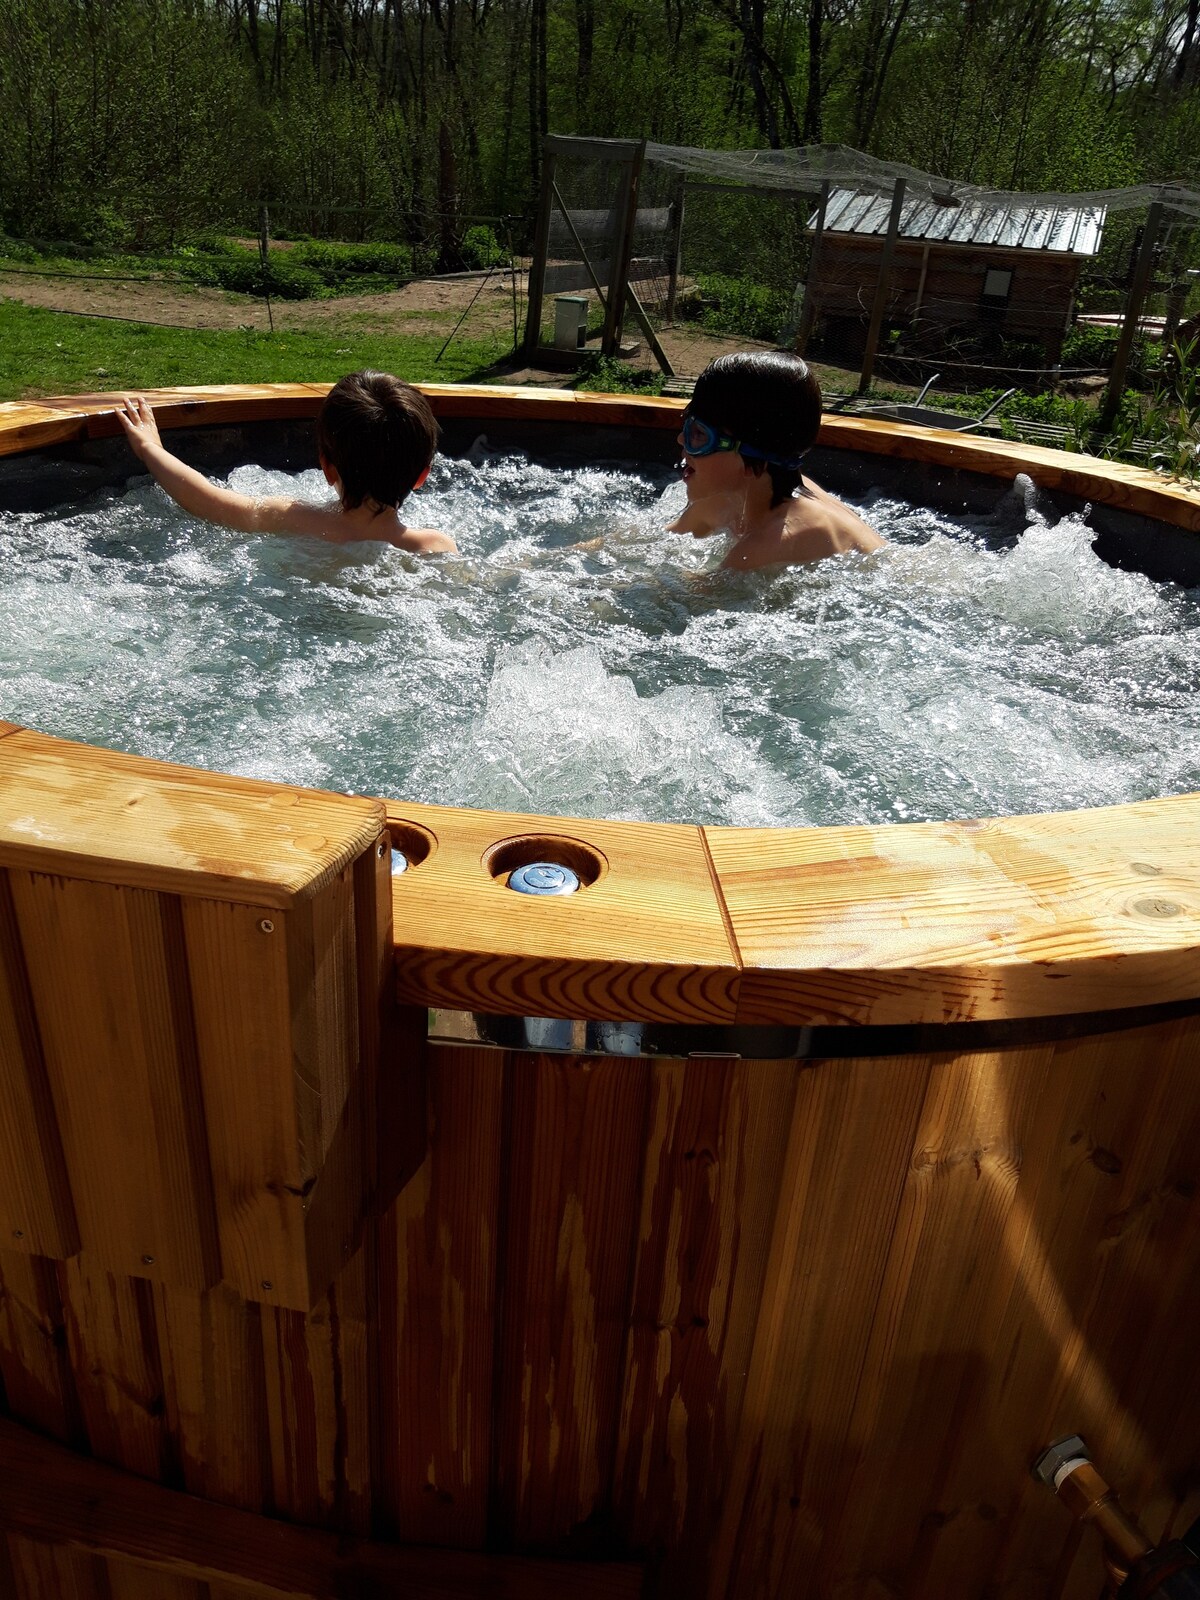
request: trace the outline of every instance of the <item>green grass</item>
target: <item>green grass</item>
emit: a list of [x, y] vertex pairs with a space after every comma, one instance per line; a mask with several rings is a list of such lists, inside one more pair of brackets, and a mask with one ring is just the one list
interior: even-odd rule
[[256, 331], [179, 329], [98, 319], [28, 307], [13, 301], [0, 301], [0, 399], [10, 400], [85, 391], [131, 390], [172, 385], [277, 382], [334, 381], [347, 372], [370, 366], [410, 380], [452, 382], [478, 378], [509, 349], [501, 335], [483, 339], [454, 339], [440, 363], [434, 360], [445, 339], [436, 336], [284, 331], [273, 335]]

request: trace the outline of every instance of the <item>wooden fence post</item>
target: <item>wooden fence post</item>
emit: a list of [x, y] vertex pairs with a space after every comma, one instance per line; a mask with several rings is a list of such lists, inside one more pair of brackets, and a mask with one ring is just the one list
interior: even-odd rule
[[1153, 265], [1155, 247], [1163, 215], [1162, 202], [1154, 201], [1149, 206], [1141, 244], [1126, 300], [1121, 331], [1110, 370], [1108, 384], [1098, 424], [1103, 431], [1109, 429], [1116, 417], [1124, 390], [1126, 373]]
[[904, 178], [898, 178], [895, 185], [870, 322], [868, 331], [858, 391], [861, 395], [867, 392], [872, 380], [873, 368], [889, 290], [892, 264], [898, 235], [906, 185]]
[[668, 290], [665, 309], [665, 321], [671, 325], [674, 320], [678, 282], [682, 261], [682, 235], [685, 209], [686, 177], [681, 175], [677, 187], [674, 201], [673, 238], [669, 263]]
[[608, 301], [601, 346], [602, 354], [609, 357], [618, 355], [628, 286], [637, 208], [639, 178], [647, 142], [643, 140], [633, 147], [627, 159], [624, 182], [619, 202], [620, 223], [612, 254]]
[[815, 315], [814, 283], [823, 234], [831, 184], [827, 180], [821, 184], [816, 220], [805, 283], [801, 314], [794, 341], [794, 350], [797, 355], [803, 355], [812, 327]]
[[533, 254], [529, 273], [527, 318], [523, 349], [525, 361], [532, 362], [539, 344], [542, 310], [557, 157], [553, 149], [547, 148], [543, 154], [541, 191], [533, 245]]

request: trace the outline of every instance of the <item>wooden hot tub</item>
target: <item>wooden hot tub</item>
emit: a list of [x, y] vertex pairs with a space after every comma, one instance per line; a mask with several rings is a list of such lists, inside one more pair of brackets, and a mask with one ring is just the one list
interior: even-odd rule
[[[1200, 1510], [1200, 795], [1079, 813], [910, 826], [743, 830], [472, 813], [311, 792], [167, 766], [0, 725], [0, 1594], [230, 1600], [240, 1595], [860, 1597], [1092, 1596], [1102, 1582], [1098, 1552], [1027, 1470], [1048, 1440], [1077, 1431], [1155, 1539]], [[908, 493], [983, 504], [1020, 470], [1054, 494], [1091, 502], [1110, 558], [1196, 582], [1200, 500], [1137, 469], [888, 423], [828, 419], [816, 475], [835, 484], [895, 469]], [[626, 455], [670, 450], [680, 406], [672, 402], [458, 387], [428, 390], [454, 449], [478, 433]], [[136, 471], [103, 395], [0, 408], [0, 504], [38, 504]], [[324, 385], [165, 393], [158, 416], [183, 451], [297, 461]], [[527, 1052], [450, 1037], [444, 1013], [649, 1021], [659, 1055]], [[529, 900], [503, 890], [508, 870], [549, 854], [580, 868], [586, 887], [570, 899]], [[390, 841], [415, 865], [390, 879]]]

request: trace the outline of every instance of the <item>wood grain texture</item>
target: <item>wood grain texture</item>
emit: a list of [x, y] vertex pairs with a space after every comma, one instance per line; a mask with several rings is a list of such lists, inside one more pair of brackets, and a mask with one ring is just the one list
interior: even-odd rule
[[378, 1326], [380, 1471], [375, 1500], [382, 1530], [407, 1541], [478, 1549], [485, 1541], [492, 1466], [492, 1409], [501, 1215], [500, 1176], [504, 1130], [504, 1063], [493, 1050], [430, 1046], [428, 1074], [428, 1153], [415, 1175], [380, 1221]]
[[947, 1594], [1061, 1596], [1096, 1592], [1099, 1554], [1028, 1474], [1029, 1462], [1051, 1438], [1080, 1431], [1135, 1512], [1151, 1500], [1160, 1527], [1179, 1510], [1193, 1478], [1200, 1386], [1182, 1354], [1199, 1301], [1200, 1217], [1197, 1212], [1200, 1025], [1192, 1018], [1141, 1036], [1117, 1035], [982, 1056], [816, 1063], [805, 1070], [784, 1183], [733, 1476], [708, 1594], [718, 1596], [898, 1595], [928, 1600]]
[[[85, 437], [88, 416], [82, 407], [73, 408], [65, 401], [53, 406], [37, 402], [0, 402], [0, 456], [18, 454]], [[114, 402], [110, 396], [110, 408]]]
[[208, 773], [20, 730], [0, 741], [0, 865], [164, 891], [283, 908], [316, 893], [340, 874], [377, 837], [384, 823], [380, 803]]
[[113, 1275], [102, 1262], [83, 1252], [57, 1268], [72, 1369], [89, 1450], [96, 1458], [149, 1479], [175, 1476], [174, 1449], [165, 1414], [162, 1374], [153, 1313], [154, 1286], [144, 1279]]
[[176, 902], [144, 891], [16, 871], [9, 874], [20, 936], [38, 1016], [50, 1085], [83, 1247], [114, 1271], [202, 1287], [219, 1277], [209, 1184]]
[[224, 1278], [246, 1298], [307, 1309], [320, 1290], [310, 1290], [305, 1231], [306, 1202], [320, 1169], [319, 1122], [301, 1074], [295, 1071], [289, 967], [290, 917], [282, 912], [263, 920], [258, 907], [188, 900], [183, 909], [217, 1228]]
[[[8, 1555], [7, 1572], [0, 1558], [0, 1592], [17, 1600], [109, 1600], [106, 1562], [100, 1557], [61, 1546], [53, 1546], [15, 1535], [0, 1540]], [[12, 1584], [11, 1590], [2, 1586], [6, 1577]]]
[[[347, 1539], [207, 1503], [74, 1455], [8, 1422], [0, 1421], [0, 1530], [78, 1551], [137, 1561], [175, 1578], [235, 1586], [251, 1600], [342, 1600], [347, 1594], [401, 1594], [411, 1600], [556, 1600], [568, 1593], [575, 1600], [635, 1600], [641, 1591], [642, 1571], [634, 1565], [542, 1562], [449, 1551], [407, 1549]], [[108, 1600], [98, 1588], [80, 1592], [80, 1600]]]
[[276, 1514], [305, 1525], [364, 1535], [371, 1528], [370, 1432], [366, 1356], [366, 1326], [360, 1311], [356, 1315], [354, 1285], [335, 1286], [310, 1313], [262, 1307], [263, 1373], [271, 1481], [270, 1508]]
[[1100, 810], [960, 823], [789, 830], [706, 829], [706, 836], [743, 963], [738, 1008], [739, 1022], [888, 1023], [963, 1021], [1087, 1012], [1195, 998], [1200, 984], [1200, 796], [1179, 797]]
[[928, 1059], [902, 1057], [876, 1063], [870, 1073], [849, 1062], [806, 1063], [798, 1084], [745, 1393], [707, 1590], [714, 1600], [742, 1592], [783, 1597], [783, 1571], [816, 1560], [828, 1524], [839, 1508], [845, 1470], [862, 1448], [850, 1425], [869, 1346], [873, 1314], [881, 1291], [899, 1197], [930, 1072]]
[[[224, 1277], [246, 1297], [305, 1312], [315, 1304], [353, 1252], [371, 1199], [374, 1164], [376, 1065], [388, 921], [378, 913], [380, 898], [388, 892], [378, 873], [388, 858], [386, 845], [373, 838], [363, 855], [371, 865], [360, 873], [350, 868], [290, 912], [263, 918], [259, 907], [188, 899], [182, 910], [216, 1218]], [[355, 877], [370, 903], [356, 910]]]
[[497, 1360], [495, 1497], [492, 1508], [497, 1527], [524, 1548], [569, 1548], [573, 1538], [586, 1544], [589, 1523], [600, 1529], [608, 1517], [618, 1432], [618, 1411], [649, 1087], [649, 1063], [630, 1059], [512, 1054], [505, 1057], [512, 1133], [501, 1190], [506, 1227]]
[[[1187, 1526], [1178, 1509], [1195, 1485], [1194, 1446], [1200, 1424], [1200, 1382], [1179, 1356], [1192, 1344], [1184, 1328], [1200, 1310], [1195, 1264], [1200, 1250], [1198, 1133], [1200, 1116], [1194, 1069], [1200, 1057], [1200, 1025], [1192, 1018], [1161, 1031], [1055, 1046], [1045, 1097], [1026, 1149], [1011, 1237], [1003, 1253], [1015, 1266], [1006, 1305], [996, 1310], [989, 1359], [960, 1431], [952, 1473], [958, 1496], [941, 1502], [948, 1513], [929, 1552], [929, 1593], [950, 1569], [998, 1573], [1013, 1587], [1036, 1591], [1067, 1567], [1063, 1593], [1080, 1592], [1096, 1571], [1095, 1543], [1087, 1538], [1075, 1558], [1057, 1504], [1051, 1507], [1017, 1468], [1050, 1439], [1081, 1431], [1124, 1502], [1158, 1538], [1174, 1513], [1176, 1534]], [[982, 1527], [971, 1509], [981, 1505], [997, 1514]]]
[[633, 1294], [625, 1354], [614, 1494], [614, 1520], [626, 1545], [666, 1552], [658, 1579], [662, 1594], [701, 1594], [737, 1429], [756, 1328], [771, 1232], [800, 1067], [795, 1061], [750, 1061], [723, 1059], [655, 1060], [652, 1067]]
[[261, 1308], [223, 1284], [205, 1293], [158, 1285], [153, 1290], [154, 1341], [157, 1348], [163, 1410], [181, 1488], [204, 1499], [257, 1512], [269, 1508], [269, 1451], [262, 1347]]
[[74, 1446], [86, 1443], [83, 1424], [67, 1343], [65, 1317], [54, 1262], [6, 1250], [0, 1254], [0, 1375], [7, 1414], [46, 1436]]
[[[991, 1298], [1012, 1274], [1004, 1246], [1016, 1198], [1022, 1155], [1031, 1132], [1050, 1052], [1044, 1049], [1002, 1056], [970, 1056], [934, 1061], [904, 1181], [848, 1431], [856, 1447], [840, 1473], [840, 1502], [826, 1533], [815, 1570], [790, 1551], [780, 1582], [805, 1581], [813, 1593], [848, 1581], [923, 1589], [923, 1570], [937, 1526], [929, 1507], [939, 1509], [973, 1396], [989, 1360]], [[987, 1575], [974, 1570], [976, 1584]]]
[[199, 1578], [177, 1576], [143, 1564], [111, 1557], [105, 1562], [107, 1585], [111, 1600], [210, 1600], [208, 1584]]
[[19, 1250], [45, 1257], [64, 1258], [79, 1248], [79, 1238], [60, 1137], [54, 1117], [52, 1101], [7, 874], [0, 870], [0, 1239], [7, 1250]]
[[[406, 822], [434, 834], [437, 847], [425, 861], [393, 881], [393, 906], [398, 992], [403, 1001], [492, 1011], [600, 1018], [733, 1020], [736, 967], [699, 829], [663, 825], [627, 824], [409, 806], [389, 808], [389, 821], [402, 839]], [[484, 858], [496, 845], [516, 839], [544, 841], [529, 859], [553, 857], [556, 840], [590, 853], [601, 865], [600, 879], [573, 896], [537, 898], [513, 894], [483, 866]]]

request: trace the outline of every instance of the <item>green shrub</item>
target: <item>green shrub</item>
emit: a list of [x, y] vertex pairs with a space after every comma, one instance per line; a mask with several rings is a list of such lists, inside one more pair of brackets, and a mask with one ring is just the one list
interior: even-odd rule
[[260, 296], [267, 294], [280, 299], [305, 299], [320, 294], [324, 286], [321, 277], [302, 264], [290, 261], [286, 253], [273, 252], [264, 268], [257, 251], [236, 247], [227, 254], [216, 254], [175, 262], [182, 276], [194, 282], [239, 293]]
[[12, 240], [0, 234], [0, 256], [7, 260], [20, 262], [31, 263], [39, 260], [39, 253], [34, 246], [25, 241]]
[[645, 369], [637, 369], [628, 363], [593, 352], [587, 355], [581, 364], [575, 385], [577, 389], [610, 393], [634, 393], [657, 395], [662, 393], [665, 381], [663, 374]]
[[1062, 365], [1067, 368], [1089, 367], [1104, 371], [1110, 366], [1117, 344], [1118, 332], [1112, 329], [1077, 325], [1067, 335], [1062, 346]]
[[278, 254], [315, 273], [327, 287], [336, 288], [354, 278], [377, 275], [397, 279], [410, 279], [413, 274], [412, 252], [408, 246], [388, 243], [371, 243], [349, 244], [305, 241], [297, 244], [292, 250]]
[[490, 226], [478, 225], [467, 229], [461, 244], [461, 254], [466, 268], [474, 270], [483, 270], [492, 268], [506, 259], [506, 253]]
[[737, 335], [756, 340], [774, 342], [788, 321], [791, 309], [791, 296], [785, 291], [746, 279], [714, 274], [699, 276], [700, 298], [690, 298], [681, 309], [687, 315], [698, 313], [702, 326], [714, 332]]

